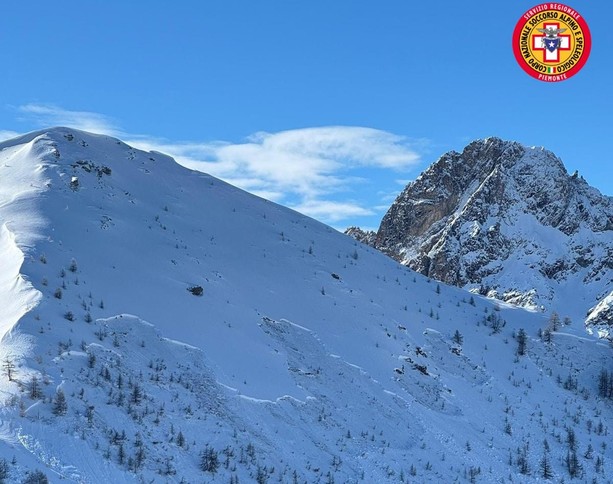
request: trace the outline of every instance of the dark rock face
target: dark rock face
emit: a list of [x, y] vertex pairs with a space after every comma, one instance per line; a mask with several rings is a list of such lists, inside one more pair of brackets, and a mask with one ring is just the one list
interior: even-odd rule
[[599, 303], [588, 311], [586, 322], [586, 326], [588, 330], [597, 332], [599, 336], [608, 338], [613, 340], [613, 291], [609, 295], [601, 299]]
[[[368, 237], [362, 240], [415, 270], [438, 280], [521, 305], [549, 310], [559, 308], [580, 319], [613, 289], [613, 199], [601, 194], [577, 174], [569, 175], [561, 161], [552, 153], [541, 148], [533, 148], [495, 138], [471, 142], [461, 153], [451, 152], [444, 155], [404, 189], [385, 215], [373, 243]], [[572, 306], [565, 300], [570, 288], [578, 300]], [[613, 323], [600, 316], [598, 325]]]
[[372, 231], [365, 231], [357, 227], [353, 226], [348, 228], [344, 231], [345, 234], [350, 236], [360, 242], [373, 247], [376, 239], [376, 232]]

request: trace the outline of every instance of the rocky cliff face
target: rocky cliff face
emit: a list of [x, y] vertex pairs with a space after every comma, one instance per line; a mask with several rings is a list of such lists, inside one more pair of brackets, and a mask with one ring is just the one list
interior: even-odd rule
[[577, 174], [569, 175], [560, 159], [544, 148], [529, 148], [518, 143], [489, 138], [472, 142], [461, 153], [449, 151], [404, 189], [385, 215], [372, 245], [395, 259], [432, 278], [506, 301], [529, 307], [558, 311], [586, 321], [590, 328], [607, 332], [611, 320], [605, 299], [613, 288], [613, 198], [602, 195]]
[[363, 230], [358, 227], [353, 226], [346, 229], [344, 233], [350, 236], [360, 242], [370, 246], [374, 246], [376, 240], [377, 232], [370, 230]]

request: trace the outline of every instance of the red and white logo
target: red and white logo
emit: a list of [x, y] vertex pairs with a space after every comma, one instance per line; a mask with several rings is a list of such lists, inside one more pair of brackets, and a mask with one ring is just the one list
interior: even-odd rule
[[513, 47], [515, 58], [524, 71], [536, 79], [547, 82], [555, 82], [568, 79], [574, 75], [585, 65], [591, 49], [591, 38], [589, 29], [583, 17], [574, 9], [566, 5], [554, 3], [544, 3], [530, 9], [522, 15], [515, 28], [513, 35]]

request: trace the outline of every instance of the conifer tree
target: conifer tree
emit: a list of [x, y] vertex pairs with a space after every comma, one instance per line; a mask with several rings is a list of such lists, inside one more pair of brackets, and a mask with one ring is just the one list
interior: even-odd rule
[[520, 328], [517, 335], [517, 341], [518, 345], [517, 350], [517, 356], [521, 356], [525, 355], [526, 351], [527, 339], [527, 335], [524, 329]]
[[550, 317], [549, 320], [550, 328], [552, 332], [558, 331], [558, 330], [560, 326], [560, 319], [559, 315], [555, 312], [553, 312]]
[[15, 365], [12, 359], [8, 356], [6, 356], [2, 364], [2, 366], [3, 370], [9, 381], [13, 381], [13, 377], [15, 368]]
[[65, 415], [67, 411], [67, 404], [65, 394], [61, 388], [57, 390], [54, 401], [52, 411], [54, 415], [59, 416]]
[[36, 400], [42, 398], [43, 395], [41, 389], [40, 390], [40, 385], [36, 376], [32, 376], [28, 385], [28, 389], [29, 395], [30, 398]]
[[452, 338], [453, 342], [461, 346], [463, 343], [463, 336], [456, 328], [456, 330]]

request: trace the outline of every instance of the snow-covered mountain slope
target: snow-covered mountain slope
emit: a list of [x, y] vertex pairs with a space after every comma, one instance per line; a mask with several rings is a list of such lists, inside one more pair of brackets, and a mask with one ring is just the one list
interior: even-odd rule
[[588, 329], [607, 337], [613, 320], [609, 318], [612, 309], [604, 302], [613, 289], [613, 199], [601, 194], [577, 174], [569, 175], [560, 160], [552, 153], [541, 148], [529, 148], [516, 143], [490, 138], [471, 143], [461, 153], [451, 152], [444, 155], [404, 189], [385, 215], [372, 245], [404, 264], [435, 279], [506, 301], [532, 308], [543, 307], [548, 311], [557, 310], [576, 320], [586, 321]]
[[[56, 127], [0, 144], [0, 285], [2, 342], [0, 346], [0, 477], [16, 483], [38, 468], [53, 482], [322, 482], [537, 482], [545, 472], [560, 480], [571, 474], [604, 483], [613, 476], [613, 449], [606, 447], [613, 411], [607, 383], [599, 397], [599, 373], [610, 368], [611, 349], [596, 338], [584, 338], [580, 324], [556, 328], [549, 343], [538, 338], [537, 331], [547, 326], [547, 315], [507, 306], [426, 279], [371, 248], [295, 212], [253, 196], [202, 173], [187, 170], [160, 153], [140, 152], [115, 139]], [[525, 332], [526, 353], [517, 354]]]

